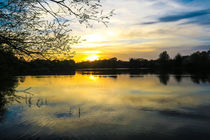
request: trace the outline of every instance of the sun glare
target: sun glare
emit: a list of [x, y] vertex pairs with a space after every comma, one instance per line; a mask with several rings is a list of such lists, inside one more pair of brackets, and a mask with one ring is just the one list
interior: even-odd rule
[[89, 79], [93, 80], [94, 81], [95, 81], [99, 78], [92, 75], [88, 77], [90, 78]]
[[88, 61], [92, 61], [99, 60], [99, 56], [97, 55], [91, 55], [86, 58]]

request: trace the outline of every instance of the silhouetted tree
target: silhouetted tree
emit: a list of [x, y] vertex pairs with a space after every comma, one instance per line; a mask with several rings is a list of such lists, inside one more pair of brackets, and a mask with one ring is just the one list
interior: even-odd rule
[[170, 60], [170, 56], [168, 55], [167, 51], [163, 51], [165, 52], [160, 53], [159, 58], [159, 60], [161, 64], [165, 64]]
[[182, 57], [179, 53], [175, 56], [174, 60], [175, 66], [181, 66], [182, 64], [182, 60], [183, 62]]
[[42, 56], [47, 58], [60, 55], [70, 57], [71, 55], [70, 49], [71, 45], [79, 42], [80, 38], [76, 36], [71, 36], [70, 33], [71, 30], [70, 25], [71, 21], [76, 19], [79, 23], [84, 24], [87, 26], [91, 26], [90, 21], [95, 21], [107, 24], [109, 17], [113, 15], [113, 11], [105, 15], [101, 7], [102, 7], [99, 0], [5, 0], [0, 2], [0, 48], [6, 49], [10, 50], [16, 54], [23, 56], [28, 55], [33, 58], [38, 56]]
[[110, 67], [114, 68], [117, 67], [117, 59], [118, 58], [114, 57], [108, 60], [110, 62], [109, 66], [110, 64]]
[[204, 51], [200, 52], [198, 51], [189, 56], [189, 66], [195, 68], [193, 69], [205, 68], [209, 68], [210, 66], [210, 54], [208, 52]]
[[129, 66], [132, 68], [138, 68], [143, 67], [147, 67], [148, 63], [148, 60], [141, 58], [136, 58], [138, 59], [132, 58], [129, 60]]
[[13, 52], [8, 50], [8, 51], [0, 49], [0, 74], [5, 73], [10, 73], [18, 75], [19, 74], [23, 75], [26, 74], [31, 74], [35, 75], [40, 74], [73, 74], [75, 73], [74, 69], [81, 68], [149, 68], [155, 70], [156, 72], [164, 70], [174, 72], [180, 74], [185, 73], [186, 71], [190, 72], [194, 72], [209, 71], [210, 69], [210, 55], [209, 51], [196, 52], [188, 56], [182, 56], [178, 54], [172, 59], [168, 59], [170, 58], [166, 51], [160, 54], [160, 58], [156, 60], [149, 60], [141, 58], [132, 58], [128, 61], [118, 60], [116, 57], [108, 59], [94, 61], [90, 62], [90, 61], [76, 63], [72, 60], [59, 60], [55, 59], [53, 60], [35, 59], [28, 62], [23, 59], [15, 57]]
[[15, 66], [19, 65], [18, 64], [18, 58], [14, 56], [14, 53], [8, 50], [9, 51], [5, 50], [4, 50], [0, 48], [0, 75], [5, 75], [6, 73], [6, 75], [10, 73], [15, 71]]

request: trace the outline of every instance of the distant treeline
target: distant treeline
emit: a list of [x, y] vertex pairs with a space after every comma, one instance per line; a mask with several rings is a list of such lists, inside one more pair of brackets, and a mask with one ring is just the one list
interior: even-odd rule
[[110, 59], [106, 59], [102, 60], [81, 62], [77, 63], [73, 60], [62, 60], [64, 61], [56, 60], [50, 60], [36, 59], [29, 62], [26, 61], [22, 58], [20, 59], [10, 52], [0, 50], [0, 74], [5, 74], [3, 73], [18, 75], [25, 75], [30, 74], [34, 75], [41, 74], [68, 74], [73, 73], [75, 69], [99, 68], [133, 68], [131, 69], [138, 68], [148, 68], [157, 70], [161, 69], [162, 70], [172, 70], [176, 69], [185, 70], [206, 71], [210, 70], [210, 51], [201, 51], [203, 52], [198, 51], [190, 55], [184, 56], [177, 54], [174, 58], [170, 58], [169, 54], [165, 51], [160, 54], [158, 59], [154, 60], [149, 60], [142, 58], [132, 58], [128, 61], [119, 60], [115, 57]]
[[170, 58], [169, 54], [165, 51], [160, 54], [159, 53], [159, 58], [156, 60], [149, 60], [142, 58], [132, 58], [128, 61], [123, 61], [119, 60], [118, 61], [116, 57], [109, 59], [105, 60], [101, 60], [90, 62], [81, 62], [76, 64], [77, 67], [80, 68], [148, 68], [167, 69], [177, 69], [184, 68], [201, 69], [210, 69], [210, 50], [208, 51], [204, 51], [200, 52], [198, 51], [190, 55], [186, 56], [182, 56], [179, 54], [177, 54], [174, 58]]

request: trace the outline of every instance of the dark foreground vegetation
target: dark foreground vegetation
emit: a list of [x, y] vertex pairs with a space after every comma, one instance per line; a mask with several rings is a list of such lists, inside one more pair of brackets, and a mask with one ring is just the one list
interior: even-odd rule
[[115, 57], [110, 59], [100, 60], [95, 61], [91, 62], [90, 61], [75, 63], [74, 60], [62, 60], [64, 61], [56, 60], [50, 60], [36, 59], [29, 62], [24, 60], [23, 58], [17, 58], [13, 53], [1, 50], [0, 51], [0, 74], [21, 75], [37, 75], [42, 74], [40, 75], [46, 74], [50, 75], [51, 74], [69, 74], [74, 73], [74, 69], [79, 69], [102, 68], [113, 68], [111, 69], [119, 68], [142, 69], [153, 69], [153, 71], [163, 70], [166, 71], [188, 71], [193, 72], [210, 71], [210, 51], [204, 51], [200, 52], [198, 51], [190, 55], [186, 56], [182, 56], [178, 54], [173, 58], [171, 58], [166, 51], [162, 52], [157, 60], [149, 60], [141, 58], [132, 58], [128, 61], [124, 61], [118, 60]]

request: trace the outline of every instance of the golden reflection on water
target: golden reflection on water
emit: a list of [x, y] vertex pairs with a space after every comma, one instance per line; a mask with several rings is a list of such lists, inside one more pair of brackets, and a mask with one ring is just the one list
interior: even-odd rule
[[[151, 124], [155, 122], [161, 122], [167, 126], [169, 122], [163, 120], [157, 112], [164, 110], [183, 110], [183, 107], [194, 107], [207, 103], [210, 97], [207, 93], [209, 91], [209, 87], [201, 94], [195, 94], [202, 91], [203, 87], [194, 84], [187, 79], [183, 80], [181, 84], [176, 83], [174, 79], [171, 79], [170, 83], [166, 86], [160, 83], [158, 77], [154, 75], [146, 75], [140, 78], [132, 78], [128, 75], [117, 75], [117, 78], [112, 76], [90, 75], [82, 75], [78, 73], [73, 76], [42, 76], [38, 77], [34, 76], [26, 76], [25, 81], [19, 84], [18, 89], [25, 89], [31, 86], [30, 93], [32, 94], [19, 93], [26, 97], [22, 103], [22, 121], [38, 127], [50, 128], [52, 132], [61, 133], [68, 132], [70, 131], [76, 133], [90, 133], [92, 129], [96, 132], [98, 127], [103, 128], [115, 126], [126, 126], [126, 130], [123, 131], [129, 131], [133, 129], [141, 130], [142, 126]], [[144, 110], [154, 111], [153, 116]], [[176, 127], [185, 124], [172, 124]], [[118, 131], [122, 131], [120, 127], [117, 127]], [[138, 126], [134, 125], [134, 122], [138, 124]]]

